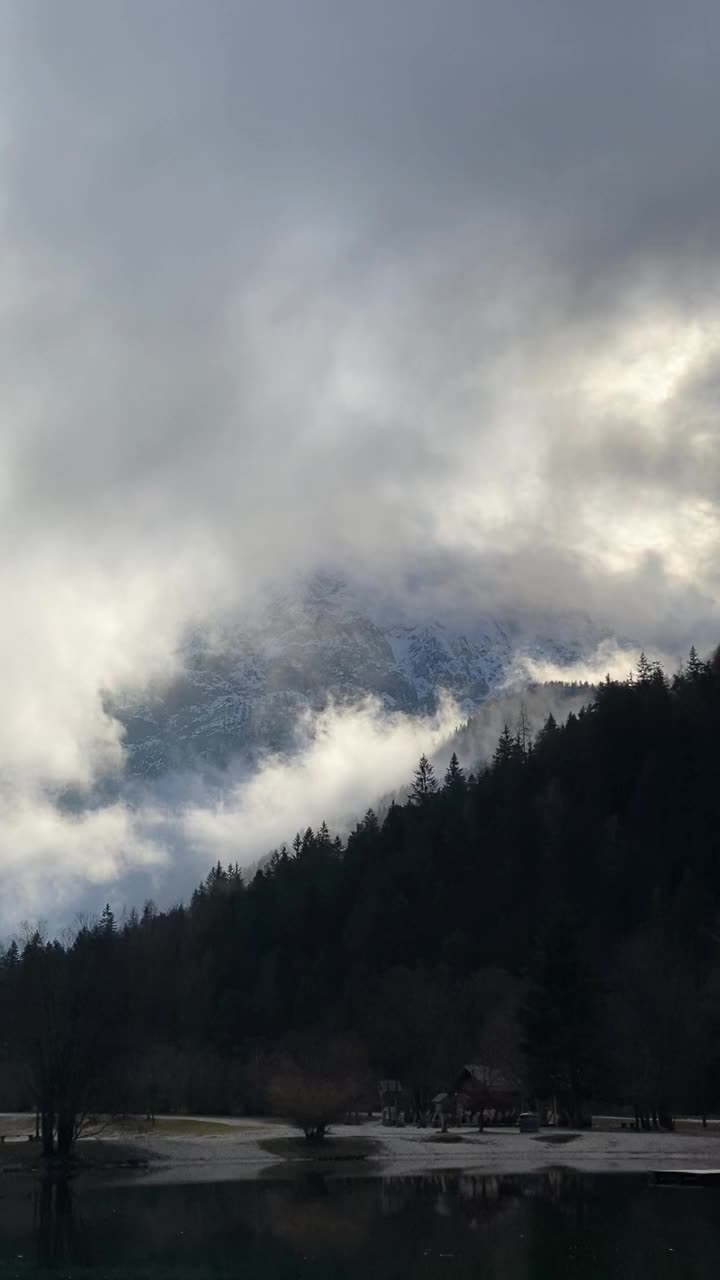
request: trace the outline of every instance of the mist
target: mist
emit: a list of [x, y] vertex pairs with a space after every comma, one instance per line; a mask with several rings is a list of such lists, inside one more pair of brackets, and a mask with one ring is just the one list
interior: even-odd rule
[[107, 897], [118, 912], [151, 898], [163, 906], [187, 897], [215, 863], [252, 866], [281, 844], [289, 845], [297, 830], [326, 823], [342, 835], [386, 790], [407, 788], [419, 756], [447, 744], [461, 717], [453, 703], [444, 699], [435, 716], [388, 715], [380, 701], [369, 699], [354, 707], [329, 707], [318, 715], [305, 714], [298, 726], [298, 748], [291, 754], [268, 754], [258, 768], [239, 760], [229, 771], [171, 775], [152, 787], [137, 782], [124, 784], [117, 801], [77, 813], [64, 810], [41, 796], [0, 797], [0, 812], [8, 850], [5, 865], [15, 887], [15, 897], [0, 907], [0, 926], [11, 929], [21, 919], [40, 915], [56, 928], [70, 914], [99, 912]]
[[[171, 889], [176, 858], [202, 872], [209, 856], [258, 856], [295, 826], [362, 807], [406, 777], [413, 755], [434, 746], [436, 727], [383, 729], [366, 707], [335, 719], [293, 767], [270, 763], [221, 799], [188, 807], [179, 824], [121, 800], [104, 812], [91, 800], [99, 783], [122, 776], [126, 747], [105, 695], [173, 672], [188, 628], [261, 609], [269, 593], [328, 566], [400, 607], [447, 617], [542, 615], [550, 635], [571, 615], [587, 615], [619, 650], [674, 655], [716, 643], [720, 626], [717, 389], [720, 367], [717, 19], [712, 3], [607, 5], [591, 12], [570, 6], [401, 0], [389, 6], [324, 0], [98, 5], [91, 0], [7, 0], [0, 14], [1, 337], [0, 510], [2, 573], [0, 772], [7, 919], [115, 891], [137, 872]], [[68, 787], [88, 797], [87, 813], [70, 817], [57, 802]], [[271, 821], [259, 817], [283, 782], [291, 802]], [[354, 745], [363, 741], [379, 767], [362, 771]], [[342, 750], [356, 763], [356, 788], [337, 763]]]

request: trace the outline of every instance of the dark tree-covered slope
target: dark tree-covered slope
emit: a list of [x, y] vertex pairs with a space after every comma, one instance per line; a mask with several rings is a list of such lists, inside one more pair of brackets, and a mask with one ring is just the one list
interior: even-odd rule
[[[560, 727], [550, 716], [534, 741], [505, 729], [489, 765], [467, 776], [453, 756], [443, 778], [423, 757], [404, 804], [393, 804], [381, 823], [370, 810], [344, 843], [325, 828], [299, 835], [247, 881], [237, 867], [215, 867], [186, 906], [160, 914], [149, 905], [119, 928], [106, 914], [99, 926], [110, 1008], [122, 1010], [137, 1087], [177, 1105], [229, 1106], [257, 1086], [259, 1057], [296, 1037], [343, 1035], [361, 1043], [374, 1070], [403, 1073], [419, 1097], [443, 1083], [464, 1055], [481, 1052], [523, 1071], [527, 1089], [631, 1098], [701, 1107], [720, 1102], [718, 1020], [720, 977], [720, 661], [702, 662], [693, 651], [682, 672], [672, 678], [643, 658], [633, 679], [603, 682], [585, 708]], [[61, 948], [37, 938], [7, 953], [2, 970], [4, 999], [11, 1000], [23, 968], [38, 974], [37, 948], [49, 948], [45, 970], [59, 964]], [[82, 966], [63, 969], [62, 997], [75, 1010], [67, 984]], [[23, 1059], [22, 1019], [9, 1058]], [[117, 1058], [117, 1037], [106, 1027], [103, 1033]], [[88, 948], [87, 931], [72, 945]]]

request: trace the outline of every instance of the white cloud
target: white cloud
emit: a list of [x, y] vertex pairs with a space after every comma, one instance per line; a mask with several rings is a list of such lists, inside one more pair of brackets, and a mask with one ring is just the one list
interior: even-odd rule
[[[504, 687], [509, 690], [520, 688], [529, 682], [542, 684], [547, 682], [582, 683], [596, 685], [608, 676], [614, 680], [625, 680], [635, 673], [642, 649], [628, 644], [623, 645], [612, 639], [605, 639], [583, 659], [566, 663], [554, 662], [525, 653], [518, 653], [505, 678]], [[652, 661], [659, 661], [668, 673], [673, 673], [678, 667], [681, 660], [680, 655], [668, 655], [652, 650], [645, 655]]]
[[250, 862], [291, 839], [295, 832], [326, 821], [332, 830], [343, 830], [382, 796], [409, 782], [421, 753], [431, 753], [447, 739], [462, 718], [454, 703], [445, 699], [435, 717], [421, 718], [398, 714], [387, 716], [379, 702], [371, 699], [356, 707], [332, 707], [317, 716], [305, 717], [305, 746], [295, 757], [270, 756], [256, 773], [230, 788], [215, 806], [196, 805], [187, 809], [182, 816], [182, 833], [203, 866], [214, 860]]
[[0, 910], [0, 927], [11, 932], [24, 918], [31, 922], [51, 917], [55, 926], [67, 922], [72, 909], [88, 886], [99, 896], [109, 887], [117, 884], [129, 870], [161, 869], [169, 862], [167, 848], [153, 842], [143, 831], [144, 823], [122, 803], [73, 814], [60, 810], [51, 799], [39, 792], [20, 792], [14, 788], [0, 793], [0, 825], [2, 829], [0, 848], [5, 889]]
[[420, 718], [399, 714], [388, 717], [378, 702], [369, 700], [355, 707], [331, 707], [319, 715], [307, 714], [300, 728], [303, 741], [296, 755], [268, 757], [258, 771], [224, 778], [222, 787], [201, 784], [197, 778], [174, 780], [165, 799], [141, 790], [106, 806], [77, 813], [58, 808], [50, 796], [9, 786], [0, 791], [1, 858], [6, 880], [13, 890], [4, 896], [0, 928], [11, 929], [22, 919], [49, 919], [53, 928], [62, 923], [77, 902], [96, 912], [108, 897], [118, 909], [129, 904], [129, 894], [168, 898], [176, 888], [185, 895], [217, 860], [249, 866], [308, 826], [326, 822], [335, 831], [345, 831], [380, 797], [408, 785], [420, 754], [441, 748], [460, 721], [460, 713], [451, 701], [444, 700], [436, 716]]

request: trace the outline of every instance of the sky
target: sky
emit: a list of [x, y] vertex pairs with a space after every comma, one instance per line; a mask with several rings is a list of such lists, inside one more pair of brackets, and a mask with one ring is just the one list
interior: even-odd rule
[[[72, 907], [137, 872], [167, 876], [175, 852], [162, 815], [121, 804], [69, 817], [52, 799], [64, 787], [84, 788], [124, 762], [121, 729], [103, 712], [102, 690], [169, 671], [183, 629], [219, 609], [249, 610], [271, 588], [328, 563], [399, 598], [430, 583], [434, 600], [489, 612], [576, 609], [662, 653], [711, 644], [720, 633], [719, 471], [720, 301], [719, 23], [714, 3], [534, 0], [0, 0], [0, 593], [0, 853], [4, 890], [0, 922]], [[181, 837], [202, 872], [228, 821], [199, 802]], [[364, 706], [332, 727], [337, 758], [364, 733], [388, 734]], [[416, 745], [415, 726], [398, 726], [400, 745], [383, 766], [395, 786]]]

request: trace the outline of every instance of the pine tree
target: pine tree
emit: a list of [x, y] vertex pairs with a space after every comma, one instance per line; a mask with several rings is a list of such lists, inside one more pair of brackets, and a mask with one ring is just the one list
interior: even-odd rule
[[369, 807], [363, 819], [361, 826], [363, 831], [370, 834], [376, 834], [379, 830], [379, 825], [377, 817], [373, 809]]
[[695, 646], [693, 645], [690, 650], [686, 670], [687, 678], [693, 681], [698, 680], [703, 674], [706, 669], [706, 665], [700, 659], [697, 653]]
[[551, 711], [537, 737], [537, 745], [540, 747], [546, 747], [556, 740], [558, 735], [558, 725], [554, 716]]
[[408, 794], [408, 798], [412, 804], [423, 804], [428, 800], [429, 796], [438, 791], [437, 783], [433, 767], [425, 754], [423, 754], [416, 769], [411, 790]]
[[456, 753], [453, 752], [447, 769], [444, 776], [444, 785], [446, 789], [457, 791], [463, 789], [466, 783], [464, 771], [460, 765]]
[[101, 932], [107, 935], [113, 935], [116, 931], [115, 917], [109, 904], [107, 902], [101, 915], [100, 926]]
[[157, 916], [158, 912], [157, 906], [153, 900], [149, 898], [145, 902], [143, 906], [142, 917], [142, 924], [147, 925]]
[[505, 724], [493, 756], [493, 763], [496, 768], [508, 764], [515, 754], [514, 741], [507, 724]]
[[653, 666], [643, 651], [640, 655], [636, 669], [636, 674], [638, 682], [645, 685], [651, 681], [653, 672]]

